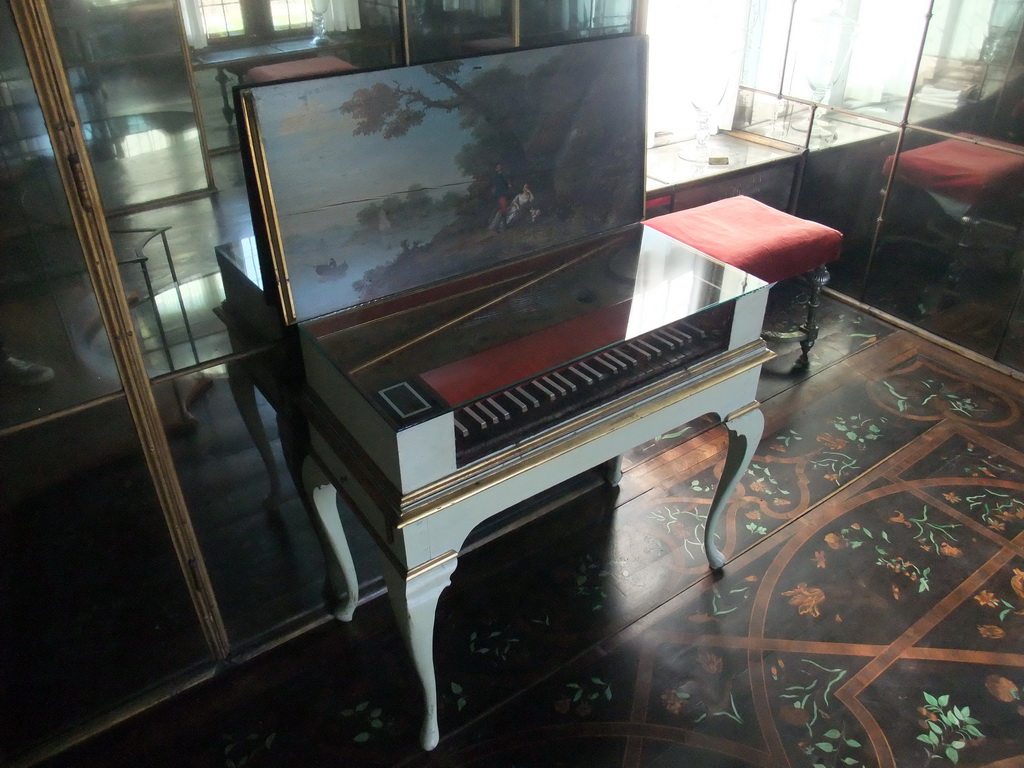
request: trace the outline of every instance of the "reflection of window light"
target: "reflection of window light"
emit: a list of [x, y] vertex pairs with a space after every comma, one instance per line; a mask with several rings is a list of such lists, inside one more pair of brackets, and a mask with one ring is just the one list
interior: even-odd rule
[[241, 3], [236, 0], [198, 0], [204, 29], [206, 36], [213, 38], [244, 34], [245, 30], [241, 7]]
[[670, 281], [668, 285], [666, 300], [666, 309], [673, 306], [678, 313], [680, 307], [686, 307], [686, 314], [696, 311], [694, 287], [695, 278], [692, 270], [687, 270], [684, 274]]
[[652, 230], [645, 233], [637, 266], [632, 302], [627, 327], [627, 337], [633, 337], [661, 327], [678, 318], [696, 311], [702, 298], [696, 288], [699, 279], [695, 273], [692, 253], [680, 251], [674, 241]]
[[46, 136], [20, 139], [5, 145], [0, 150], [0, 157], [5, 165], [13, 165], [20, 161], [39, 156], [52, 156], [52, 148]]
[[[312, 23], [312, 17], [310, 9], [310, 3], [305, 0], [271, 0], [270, 4], [272, 23], [273, 28], [278, 31], [310, 27]], [[328, 3], [320, 3], [322, 7]]]
[[[649, 273], [646, 280], [638, 280], [636, 285], [638, 290], [633, 296], [630, 314], [627, 324], [627, 338], [631, 338], [663, 326], [681, 316], [685, 316], [697, 310], [694, 287], [695, 277], [692, 268], [678, 275], [667, 279], [656, 280]], [[660, 266], [664, 268], [665, 264], [662, 258]]]
[[121, 142], [122, 157], [133, 157], [168, 147], [170, 143], [166, 133], [159, 131], [148, 131], [141, 134], [134, 134], [124, 137]]
[[503, 3], [499, 0], [443, 0], [442, 6], [444, 11], [449, 12], [457, 12], [461, 11], [471, 13], [483, 17], [497, 17], [501, 15]]
[[222, 283], [217, 273], [200, 278], [193, 279], [181, 284], [180, 289], [185, 309], [190, 317], [209, 311], [212, 307], [219, 306], [225, 299]]
[[241, 252], [240, 257], [241, 264], [240, 265], [247, 277], [261, 289], [263, 288], [262, 277], [259, 260], [259, 255], [254, 236], [250, 236], [240, 240], [240, 248]]
[[[856, 13], [851, 5], [849, 13], [856, 16], [859, 31], [857, 40], [850, 60], [842, 103], [849, 105], [880, 103], [890, 100], [902, 101], [910, 88], [917, 52], [915, 46], [906, 44], [908, 40], [919, 39], [923, 28], [927, 3], [922, 0], [894, 3], [887, 0], [862, 0]], [[885, 56], [878, 56], [877, 51], [885, 51]]]
[[177, 286], [173, 286], [158, 293], [154, 298], [157, 310], [162, 318], [166, 320], [181, 316], [182, 306], [190, 319], [210, 312], [212, 307], [218, 306], [225, 298], [222, 284], [217, 274], [190, 280]]
[[650, 133], [665, 131], [675, 134], [679, 140], [695, 135], [696, 123], [690, 101], [695, 94], [711, 91], [722, 96], [713, 112], [713, 122], [722, 130], [731, 128], [747, 23], [749, 0], [717, 0], [713, 3], [702, 0], [649, 0], [646, 30], [649, 40], [648, 108], [648, 129]]
[[[925, 54], [945, 58], [968, 60], [977, 60], [980, 56], [989, 27], [989, 20], [992, 7], [992, 2], [963, 3], [958, 0], [936, 0], [933, 7], [933, 18], [929, 26], [930, 33], [925, 44]], [[938, 35], [932, 30], [941, 31]]]
[[119, 140], [119, 156], [123, 159], [137, 157], [168, 148], [180, 141], [198, 140], [198, 128], [183, 132], [178, 138], [162, 130], [151, 130], [130, 134]]

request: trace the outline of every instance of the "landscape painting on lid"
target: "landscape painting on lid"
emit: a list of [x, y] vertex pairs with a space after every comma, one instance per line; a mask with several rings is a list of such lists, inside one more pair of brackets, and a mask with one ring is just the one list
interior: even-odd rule
[[643, 211], [645, 60], [642, 37], [621, 37], [430, 64], [251, 87], [242, 92], [250, 105], [250, 134], [258, 135], [297, 320], [308, 319], [488, 268], [504, 261], [566, 244], [638, 221]]

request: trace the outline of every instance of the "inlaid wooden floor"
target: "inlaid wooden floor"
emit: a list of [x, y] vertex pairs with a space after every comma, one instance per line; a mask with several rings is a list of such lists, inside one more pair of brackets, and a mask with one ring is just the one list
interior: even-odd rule
[[428, 755], [417, 748], [421, 698], [385, 598], [362, 604], [350, 624], [328, 623], [47, 763], [53, 767], [171, 766], [286, 767], [471, 766], [475, 768], [733, 766], [1024, 766], [1024, 385], [830, 300], [810, 376], [784, 375], [796, 354], [788, 349], [761, 378], [767, 427], [755, 457], [729, 507], [719, 544], [730, 560], [721, 575], [710, 575], [701, 547], [703, 519], [723, 457], [724, 433], [701, 422], [674, 429], [627, 455], [620, 489], [599, 489], [465, 556], [441, 600], [435, 636], [442, 742]]

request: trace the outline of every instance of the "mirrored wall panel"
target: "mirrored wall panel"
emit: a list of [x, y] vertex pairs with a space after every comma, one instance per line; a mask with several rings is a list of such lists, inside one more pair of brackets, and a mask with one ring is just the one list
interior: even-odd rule
[[[296, 470], [303, 438], [303, 422], [295, 411], [296, 369], [287, 369], [287, 356], [280, 350], [245, 357], [164, 383], [157, 387], [159, 399], [176, 404], [176, 410], [165, 413], [170, 445], [197, 536], [233, 648], [252, 643], [287, 625], [294, 625], [324, 616], [324, 557], [310, 517], [296, 489]], [[361, 563], [362, 577], [379, 572], [378, 563]], [[363, 531], [357, 522], [349, 531]], [[373, 553], [368, 545], [360, 551]]]
[[445, 2], [438, 0], [407, 0], [408, 51], [409, 63], [426, 62], [510, 49], [517, 46], [513, 3], [506, 0], [476, 0]]
[[[218, 245], [250, 236], [252, 231], [251, 215], [241, 185], [241, 170], [237, 154], [217, 157], [216, 166], [223, 188], [216, 197], [206, 196], [108, 220], [112, 240], [120, 265], [120, 274], [127, 295], [147, 370], [151, 377], [203, 364], [222, 356], [269, 341], [249, 332], [231, 336], [225, 280], [216, 252]], [[258, 281], [258, 266], [253, 258], [239, 265]], [[238, 279], [251, 285], [243, 272]]]
[[1018, 370], [1024, 370], [1024, 269], [1022, 269], [1019, 278], [1017, 296], [1012, 314], [1008, 323], [996, 355], [996, 360]]
[[1021, 191], [1024, 138], [1024, 0], [882, 2], [875, 0], [757, 0], [752, 4], [747, 45], [734, 128], [808, 149], [796, 213], [844, 231], [843, 259], [833, 265], [831, 287], [984, 356], [1021, 367], [1019, 331], [1024, 313], [1019, 296], [1023, 266], [1019, 257], [1019, 231], [1024, 219]]
[[[12, 757], [35, 748], [46, 739], [126, 705], [131, 698], [212, 662], [126, 405], [120, 400], [86, 408], [0, 437], [0, 614], [0, 666], [4, 673], [0, 691], [0, 745]], [[174, 403], [160, 402], [168, 422], [177, 418]]]
[[121, 385], [67, 203], [64, 187], [53, 162], [53, 153], [38, 100], [7, 4], [0, 8], [0, 226], [0, 431], [121, 390]]
[[64, 63], [73, 91], [104, 205], [108, 211], [151, 203], [157, 200], [209, 188], [204, 144], [195, 113], [177, 1], [173, 0], [70, 0], [49, 3]]
[[936, 0], [934, 15], [928, 30], [909, 116], [911, 123], [951, 133], [964, 133], [1017, 144], [1024, 143], [1024, 52], [1020, 44], [1024, 5], [1020, 0], [992, 0], [988, 2], [956, 2], [952, 0]]
[[[57, 174], [43, 116], [9, 4], [0, 4], [0, 617], [0, 753], [13, 760], [62, 734], [122, 707], [134, 698], [212, 661], [129, 410], [120, 394], [121, 383], [71, 218], [65, 190]], [[170, 426], [177, 418], [177, 405], [158, 397], [156, 405]], [[125, 258], [119, 266], [130, 273], [139, 267]]]
[[547, 0], [519, 0], [520, 33], [522, 44], [531, 46], [567, 42], [575, 39], [599, 37], [610, 35], [629, 34], [633, 28], [636, 0], [603, 0], [599, 2], [551, 2]]
[[894, 3], [877, 0], [798, 0], [795, 4], [794, 21], [788, 56], [784, 93], [817, 103], [893, 120], [902, 118], [924, 27], [928, 5], [927, 0], [910, 0]]
[[867, 302], [987, 357], [995, 357], [1004, 341], [1017, 300], [1021, 276], [1020, 232], [1024, 221], [1024, 154], [1004, 147], [979, 144], [963, 138], [948, 138], [910, 128], [899, 157], [887, 159], [887, 168], [896, 165], [865, 296]]
[[[342, 0], [322, 0], [327, 9], [324, 32], [314, 29], [310, 17], [301, 25], [302, 18], [293, 19], [294, 27], [277, 31], [267, 31], [266, 37], [244, 34], [205, 36], [193, 31], [189, 40], [190, 62], [201, 119], [210, 155], [215, 157], [227, 152], [237, 151], [238, 139], [232, 91], [235, 87], [248, 82], [318, 74], [347, 64], [359, 69], [387, 67], [399, 63], [403, 49], [398, 0], [358, 0], [358, 13], [347, 13], [353, 5]], [[271, 1], [271, 5], [311, 13], [313, 2], [294, 0], [287, 4]], [[214, 167], [214, 177], [218, 188], [223, 183]], [[219, 5], [208, 4], [211, 15]]]
[[581, 39], [631, 33], [633, 26], [636, 0], [605, 0], [601, 2], [546, 2], [542, 0], [406, 0], [409, 64], [470, 56], [520, 47], [532, 47]]
[[744, 88], [740, 90], [733, 128], [769, 139], [815, 150], [843, 144], [852, 144], [875, 138], [881, 134], [894, 133], [898, 130], [898, 124], [794, 100], [779, 98]]
[[793, 0], [751, 0], [746, 35], [746, 43], [740, 81], [741, 85], [776, 95], [781, 93], [794, 7]]
[[857, 136], [857, 140], [834, 143], [830, 146], [813, 148], [806, 158], [796, 213], [801, 217], [820, 222], [843, 232], [842, 258], [828, 266], [832, 276], [830, 287], [856, 297], [860, 295], [870, 260], [873, 239], [886, 181], [885, 159], [895, 150], [898, 134], [888, 126], [864, 121], [854, 121], [844, 115], [838, 115], [832, 127], [838, 130], [840, 136]]
[[802, 101], [825, 105], [893, 121], [902, 120], [928, 11], [929, 0], [906, 0], [897, 4], [884, 0], [753, 0], [748, 26], [748, 39], [741, 83], [748, 87]]
[[733, 124], [734, 129], [775, 141], [781, 141], [801, 147], [805, 142], [805, 136], [793, 129], [791, 116], [798, 107], [786, 99], [763, 93], [742, 86], [739, 90]]

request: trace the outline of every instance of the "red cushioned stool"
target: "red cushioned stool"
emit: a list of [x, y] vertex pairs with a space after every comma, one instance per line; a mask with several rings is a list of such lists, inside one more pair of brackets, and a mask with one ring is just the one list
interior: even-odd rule
[[802, 354], [795, 366], [798, 371], [809, 366], [809, 353], [818, 335], [815, 313], [820, 301], [821, 288], [830, 280], [826, 264], [839, 258], [842, 236], [840, 232], [818, 223], [801, 219], [744, 196], [736, 196], [701, 206], [647, 219], [645, 224], [721, 261], [743, 270], [770, 283], [805, 274], [811, 285], [806, 321], [795, 333], [763, 333], [767, 340], [800, 339]]
[[249, 83], [257, 83], [272, 82], [320, 75], [335, 74], [357, 70], [356, 66], [335, 56], [326, 55], [257, 66], [246, 71], [245, 81]]

